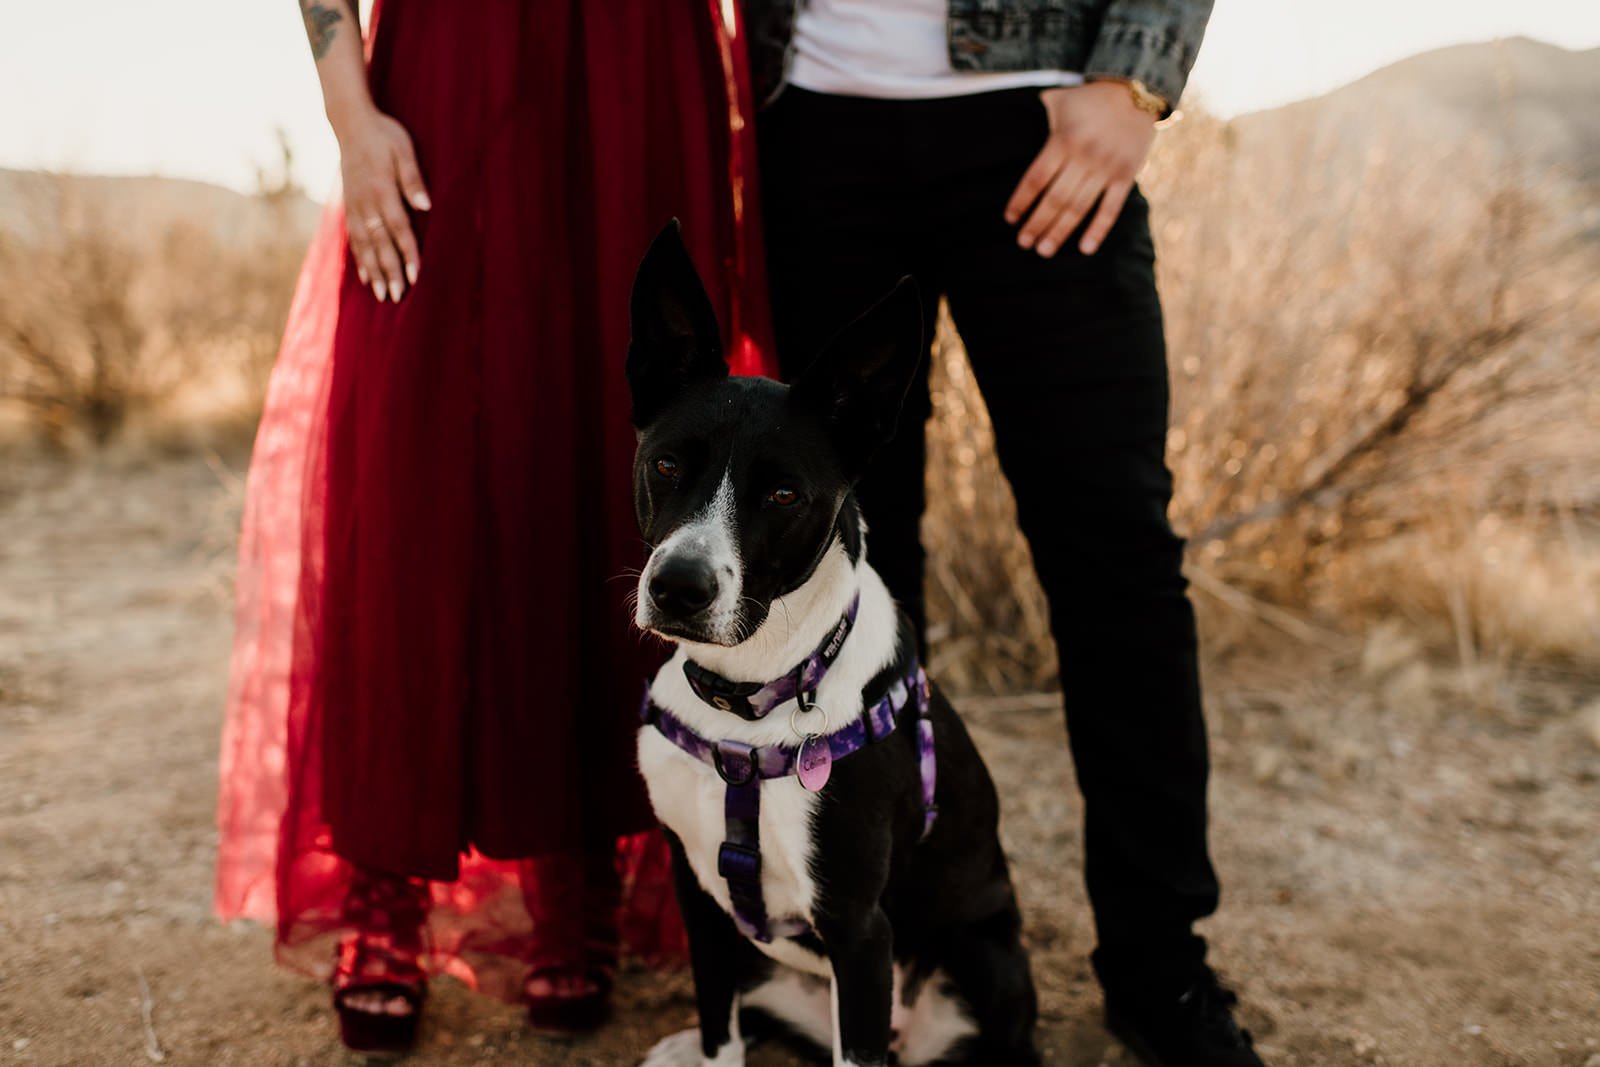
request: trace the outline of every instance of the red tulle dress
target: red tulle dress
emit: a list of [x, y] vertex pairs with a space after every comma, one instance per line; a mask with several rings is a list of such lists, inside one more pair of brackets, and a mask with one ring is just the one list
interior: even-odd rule
[[625, 599], [643, 555], [630, 505], [632, 434], [624, 369], [631, 275], [654, 233], [676, 215], [718, 310], [735, 373], [766, 373], [767, 327], [748, 169], [754, 165], [742, 42], [719, 0], [379, 1], [368, 38], [375, 101], [410, 130], [434, 207], [414, 220], [422, 250], [421, 278], [400, 304], [379, 304], [360, 284], [345, 246], [342, 210], [330, 206], [303, 268], [250, 465], [237, 583], [237, 631], [222, 751], [216, 908], [221, 916], [276, 920], [279, 960], [318, 977], [331, 973], [341, 937], [375, 923], [420, 922], [423, 967], [513, 1000], [532, 969], [582, 965], [595, 937], [620, 939], [623, 951], [650, 958], [682, 951], [666, 855], [633, 764], [639, 688], [654, 653], [631, 627]]

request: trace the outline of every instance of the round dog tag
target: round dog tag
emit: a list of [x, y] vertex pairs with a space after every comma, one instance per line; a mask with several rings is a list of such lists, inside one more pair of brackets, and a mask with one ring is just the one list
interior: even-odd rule
[[813, 734], [805, 737], [798, 750], [796, 758], [797, 777], [804, 788], [813, 792], [818, 792], [825, 786], [831, 774], [832, 756], [831, 747], [827, 739]]

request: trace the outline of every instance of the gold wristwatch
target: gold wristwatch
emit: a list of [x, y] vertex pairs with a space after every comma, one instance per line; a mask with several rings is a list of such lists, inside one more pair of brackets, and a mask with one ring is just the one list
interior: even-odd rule
[[1169, 105], [1166, 99], [1153, 91], [1139, 79], [1104, 76], [1095, 76], [1092, 81], [1116, 81], [1126, 86], [1136, 107], [1159, 120], [1166, 116], [1169, 110]]

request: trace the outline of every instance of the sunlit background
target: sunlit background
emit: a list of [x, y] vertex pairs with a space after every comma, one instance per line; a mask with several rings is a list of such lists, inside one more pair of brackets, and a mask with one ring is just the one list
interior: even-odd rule
[[[336, 147], [323, 119], [318, 88], [294, 0], [197, 5], [170, 0], [84, 0], [74, 3], [27, 3], [11, 0], [4, 5], [0, 58], [0, 165], [192, 177], [252, 190], [256, 164], [276, 162], [275, 129], [287, 131], [307, 191], [321, 199], [337, 174]], [[1404, 56], [1445, 45], [1521, 34], [1574, 49], [1600, 45], [1600, 4], [1589, 0], [1527, 0], [1513, 4], [1486, 0], [1219, 0], [1191, 86], [1193, 96], [1219, 115], [1234, 115], [1325, 92]]]

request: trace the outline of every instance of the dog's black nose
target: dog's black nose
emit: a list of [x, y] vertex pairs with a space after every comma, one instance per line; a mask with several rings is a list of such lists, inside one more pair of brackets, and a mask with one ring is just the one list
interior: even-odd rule
[[656, 607], [665, 615], [675, 618], [687, 618], [697, 614], [709, 606], [717, 595], [718, 587], [715, 574], [709, 566], [699, 561], [679, 557], [666, 559], [649, 582], [649, 594]]

